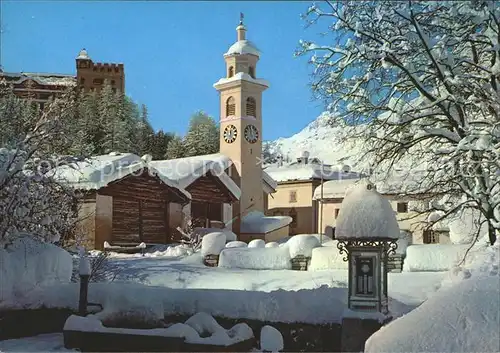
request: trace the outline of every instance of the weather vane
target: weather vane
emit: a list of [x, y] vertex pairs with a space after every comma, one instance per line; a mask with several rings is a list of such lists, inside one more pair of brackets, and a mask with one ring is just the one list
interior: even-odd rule
[[244, 15], [241, 11], [240, 13], [240, 25], [244, 24], [243, 23]]

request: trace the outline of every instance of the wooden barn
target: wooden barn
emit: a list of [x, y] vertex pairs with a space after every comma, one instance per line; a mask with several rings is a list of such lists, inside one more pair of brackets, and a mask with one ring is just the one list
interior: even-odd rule
[[79, 216], [78, 233], [85, 237], [87, 246], [91, 248], [103, 249], [104, 241], [114, 245], [136, 245], [142, 242], [147, 243], [168, 243], [173, 241], [175, 236], [175, 227], [170, 222], [171, 205], [186, 205], [190, 200], [190, 194], [175, 183], [163, 177], [155, 170], [147, 167], [139, 157], [132, 154], [115, 154], [111, 155], [94, 157], [90, 160], [77, 162], [73, 165], [58, 168], [57, 177], [69, 183], [84, 195], [83, 200], [79, 208]]

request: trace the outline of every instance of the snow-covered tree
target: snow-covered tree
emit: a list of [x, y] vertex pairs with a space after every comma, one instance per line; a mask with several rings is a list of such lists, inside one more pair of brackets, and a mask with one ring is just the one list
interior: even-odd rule
[[[50, 177], [50, 171], [54, 164], [59, 162], [52, 153], [53, 149], [53, 141], [57, 141], [59, 146], [72, 138], [66, 134], [66, 126], [71, 123], [69, 119], [74, 109], [74, 101], [71, 92], [59, 99], [52, 101], [42, 113], [32, 116], [31, 127], [27, 133], [21, 133], [14, 141], [2, 142], [0, 153], [0, 246], [4, 247], [21, 233], [28, 233], [43, 240], [54, 242], [69, 234], [73, 227], [75, 219], [75, 197], [72, 191], [59, 184]], [[31, 102], [21, 101], [9, 93], [0, 96], [0, 126], [8, 127], [15, 119], [23, 119], [22, 113]], [[19, 108], [4, 110], [7, 101]]]
[[441, 217], [430, 222], [435, 223], [466, 208], [478, 210], [487, 222], [490, 243], [494, 243], [500, 226], [500, 114], [500, 1], [393, 1], [325, 1], [321, 6], [312, 5], [308, 10], [306, 18], [311, 24], [326, 20], [331, 35], [324, 38], [325, 44], [302, 41], [298, 55], [310, 55], [310, 61], [314, 68], [313, 92], [327, 104], [334, 124], [361, 124], [363, 128], [349, 130], [348, 138], [365, 139], [366, 158], [372, 159], [375, 173], [380, 170], [393, 172], [396, 164], [402, 165], [409, 176], [417, 169], [426, 169], [412, 190], [406, 190], [407, 194], [434, 196], [427, 208], [427, 212], [440, 210]]
[[212, 117], [209, 116], [201, 110], [192, 116], [190, 122], [188, 132], [184, 140], [184, 144], [187, 156], [195, 156], [219, 152], [219, 133], [217, 125]]
[[176, 135], [175, 134], [168, 144], [166, 152], [164, 158], [169, 159], [183, 158], [185, 155], [184, 145], [181, 137], [180, 137]]

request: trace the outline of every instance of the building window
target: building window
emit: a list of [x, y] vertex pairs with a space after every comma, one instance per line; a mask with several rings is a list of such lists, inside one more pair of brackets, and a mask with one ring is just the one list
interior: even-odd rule
[[438, 244], [439, 242], [439, 232], [437, 232], [433, 230], [424, 230], [423, 233], [423, 243], [426, 244]]
[[246, 115], [249, 116], [256, 117], [256, 102], [254, 98], [250, 97], [248, 97], [246, 101]]
[[111, 80], [111, 85], [115, 85], [115, 80]]
[[85, 78], [82, 77], [80, 80], [80, 84], [83, 85], [84, 85], [85, 81]]
[[93, 71], [97, 71], [97, 67], [93, 67]]
[[229, 97], [226, 102], [226, 116], [236, 115], [235, 114], [235, 100], [233, 97]]
[[102, 85], [103, 83], [103, 79], [101, 78], [97, 78], [93, 80], [93, 84], [98, 85]]
[[335, 219], [337, 219], [339, 214], [340, 209], [336, 208], [335, 211]]
[[110, 66], [108, 69], [108, 72], [112, 72], [112, 68]]
[[113, 93], [116, 93], [117, 91], [117, 90], [114, 86], [112, 89]]
[[408, 203], [406, 202], [398, 202], [397, 205], [397, 212], [400, 213], [407, 213], [408, 211]]
[[234, 67], [232, 66], [230, 66], [228, 72], [228, 76], [229, 78], [234, 76]]
[[253, 78], [255, 78], [255, 70], [253, 66], [249, 66], [249, 75]]
[[296, 203], [297, 201], [297, 193], [294, 189], [293, 191], [290, 191], [289, 196], [289, 202], [292, 203]]

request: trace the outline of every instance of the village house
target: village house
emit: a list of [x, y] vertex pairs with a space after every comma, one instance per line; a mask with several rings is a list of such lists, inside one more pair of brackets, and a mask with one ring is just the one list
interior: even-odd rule
[[334, 166], [326, 164], [322, 165], [320, 160], [316, 158], [311, 158], [307, 152], [302, 152], [296, 161], [285, 164], [281, 161], [274, 165], [268, 167], [264, 170], [277, 182], [277, 187], [276, 192], [268, 195], [268, 208], [266, 214], [270, 216], [288, 216], [292, 218], [292, 222], [290, 225], [290, 235], [318, 233], [320, 229], [324, 229], [320, 215], [321, 213], [321, 203], [313, 197], [315, 190], [321, 185], [322, 181], [355, 180], [360, 179], [360, 174], [350, 171], [349, 166]]
[[[400, 229], [405, 233], [405, 237], [410, 244], [451, 244], [448, 226], [438, 223], [429, 228], [428, 217], [415, 211], [411, 205], [418, 201], [413, 197], [405, 196], [401, 196], [402, 190], [418, 180], [419, 178], [418, 172], [413, 174], [414, 180], [408, 177], [402, 178], [393, 175], [374, 183], [377, 190], [385, 197], [389, 199], [390, 203], [394, 210]], [[323, 219], [323, 229], [328, 226], [335, 227], [336, 223], [346, 191], [360, 180], [352, 179], [347, 179], [343, 180], [334, 180], [325, 182], [323, 188], [318, 187], [314, 190], [313, 199], [318, 202], [323, 204], [323, 212], [318, 214], [318, 217]], [[322, 229], [318, 228], [318, 232]]]

